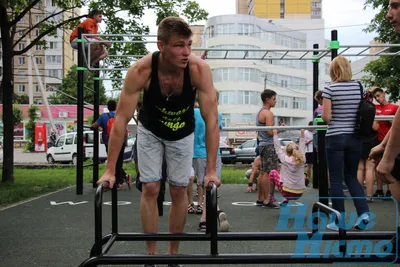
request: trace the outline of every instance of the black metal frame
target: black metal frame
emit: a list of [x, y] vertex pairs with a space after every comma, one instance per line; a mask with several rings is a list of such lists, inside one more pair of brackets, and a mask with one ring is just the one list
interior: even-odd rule
[[78, 38], [81, 42], [78, 46], [78, 81], [77, 113], [77, 151], [83, 151], [77, 153], [76, 184], [76, 194], [79, 195], [83, 194], [83, 168], [93, 166], [92, 183], [94, 189], [97, 185], [96, 183], [98, 180], [99, 156], [99, 138], [98, 129], [94, 129], [93, 160], [93, 164], [84, 165], [84, 157], [83, 134], [85, 126], [84, 125], [84, 108], [94, 111], [94, 122], [99, 118], [99, 92], [100, 88], [99, 75], [99, 71], [94, 71], [94, 104], [93, 109], [84, 105], [84, 88], [85, 90], [84, 82], [85, 62], [83, 50], [84, 44], [84, 40], [82, 40], [83, 28], [79, 26], [78, 31]]
[[[91, 250], [89, 258], [82, 263], [79, 267], [96, 266], [100, 264], [113, 264], [117, 265], [128, 264], [238, 264], [254, 264], [313, 263], [354, 262], [385, 262], [390, 263], [397, 260], [397, 256], [393, 254], [384, 258], [379, 257], [378, 253], [367, 258], [358, 257], [354, 254], [346, 253], [346, 240], [380, 240], [392, 238], [397, 232], [347, 232], [340, 228], [338, 233], [332, 232], [323, 232], [322, 240], [337, 240], [345, 242], [339, 246], [339, 252], [344, 253], [345, 257], [338, 257], [334, 255], [326, 255], [322, 253], [310, 254], [306, 257], [297, 257], [293, 254], [286, 253], [276, 254], [218, 254], [218, 241], [240, 241], [244, 240], [259, 241], [263, 240], [276, 241], [296, 241], [301, 233], [289, 232], [252, 232], [218, 233], [217, 218], [217, 190], [215, 185], [206, 191], [207, 233], [177, 233], [173, 234], [167, 233], [148, 234], [144, 233], [118, 233], [117, 220], [117, 205], [113, 198], [117, 195], [116, 187], [112, 191], [113, 197], [112, 209], [112, 233], [102, 236], [102, 215], [103, 185], [98, 185], [95, 196], [95, 243]], [[172, 241], [170, 240], [191, 241], [210, 241], [210, 254], [164, 255], [129, 254], [125, 255], [107, 255], [113, 244], [118, 241]], [[336, 223], [340, 221], [340, 213], [322, 203], [318, 202], [313, 205], [312, 212], [336, 213]], [[307, 233], [309, 238], [319, 232], [318, 226]], [[318, 225], [318, 219], [314, 217], [314, 225]]]

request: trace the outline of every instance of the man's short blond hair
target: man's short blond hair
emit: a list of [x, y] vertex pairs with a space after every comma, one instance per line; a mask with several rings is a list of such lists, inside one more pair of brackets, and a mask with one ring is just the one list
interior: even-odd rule
[[344, 57], [342, 56], [337, 56], [331, 63], [329, 68], [329, 72], [331, 79], [333, 83], [339, 82], [348, 81], [352, 80], [352, 74], [350, 62]]
[[188, 23], [183, 20], [182, 18], [176, 17], [167, 17], [162, 20], [158, 26], [157, 39], [161, 41], [166, 44], [167, 44], [170, 38], [173, 34], [180, 36], [187, 37], [191, 37], [193, 34]]

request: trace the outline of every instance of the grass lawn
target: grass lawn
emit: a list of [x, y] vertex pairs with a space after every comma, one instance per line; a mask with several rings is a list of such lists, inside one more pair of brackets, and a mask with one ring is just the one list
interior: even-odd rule
[[[59, 168], [55, 167], [50, 169], [30, 169], [14, 168], [14, 183], [0, 183], [0, 208], [4, 206], [19, 202], [30, 198], [35, 197], [64, 188], [75, 185], [76, 181], [76, 170], [72, 168]], [[246, 169], [239, 169], [232, 167], [223, 167], [221, 173], [223, 183], [228, 184], [246, 184], [248, 181], [244, 177]], [[92, 179], [92, 168], [84, 168], [84, 183], [91, 183]], [[124, 165], [125, 171], [135, 175], [135, 171], [134, 164], [130, 163]], [[104, 171], [106, 165], [103, 164], [99, 166], [99, 177]]]

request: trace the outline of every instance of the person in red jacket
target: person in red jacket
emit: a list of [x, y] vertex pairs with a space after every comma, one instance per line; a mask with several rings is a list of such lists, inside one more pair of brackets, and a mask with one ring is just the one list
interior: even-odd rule
[[[83, 27], [85, 34], [98, 34], [98, 24], [102, 22], [103, 18], [103, 11], [94, 9], [89, 14], [87, 19], [79, 24], [72, 32], [70, 38], [70, 43], [72, 48], [78, 49], [78, 28]], [[90, 44], [90, 63], [92, 66], [96, 64], [107, 56], [108, 54], [107, 50], [103, 47], [106, 46], [108, 49], [111, 45], [111, 42], [104, 42], [100, 43], [94, 43]], [[89, 40], [102, 40], [98, 37], [85, 38]], [[89, 46], [86, 41], [85, 46], [86, 53]]]
[[[379, 103], [376, 106], [376, 116], [386, 116], [395, 115], [397, 110], [399, 107], [397, 104], [389, 103], [386, 99], [386, 95], [384, 91], [380, 87], [376, 87], [371, 90], [375, 100]], [[378, 131], [378, 140], [376, 145], [380, 144], [390, 130], [392, 122], [390, 121], [378, 121], [379, 126]], [[384, 197], [388, 200], [392, 195], [388, 184], [386, 194], [383, 193], [383, 184], [381, 180], [377, 178], [377, 189], [373, 197]]]

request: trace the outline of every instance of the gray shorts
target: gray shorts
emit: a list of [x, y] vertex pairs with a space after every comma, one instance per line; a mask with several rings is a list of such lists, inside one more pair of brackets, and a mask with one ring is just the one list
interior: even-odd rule
[[[197, 159], [193, 159], [193, 166], [197, 180], [197, 184], [199, 185], [203, 185], [204, 183], [204, 177], [206, 173], [206, 167], [207, 159], [205, 158], [195, 158]], [[220, 175], [222, 166], [221, 156], [219, 154], [217, 157], [216, 168], [216, 172], [219, 179], [221, 179]]]
[[156, 182], [161, 180], [162, 172], [162, 165], [164, 154], [164, 152], [167, 165], [167, 178], [170, 185], [186, 187], [189, 182], [189, 176], [191, 169], [192, 163], [194, 135], [193, 133], [182, 139], [175, 141], [166, 140], [158, 137], [148, 130], [141, 124], [139, 122], [138, 129], [138, 137], [137, 144], [138, 160], [140, 176], [140, 181], [144, 183]]

